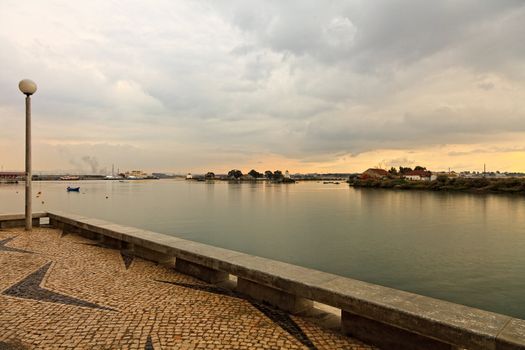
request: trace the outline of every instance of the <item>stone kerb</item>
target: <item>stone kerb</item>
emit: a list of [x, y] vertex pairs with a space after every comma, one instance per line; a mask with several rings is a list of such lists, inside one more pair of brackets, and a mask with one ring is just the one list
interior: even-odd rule
[[[4, 214], [0, 216], [0, 229], [4, 228], [8, 228], [21, 227], [25, 226], [25, 214]], [[32, 226], [40, 226], [40, 218], [44, 218], [47, 217], [47, 213], [38, 212], [40, 213], [32, 213]]]
[[[17, 214], [1, 214], [0, 217], [0, 222], [7, 221], [20, 220], [25, 219], [25, 215], [23, 214], [19, 214], [15, 213]], [[32, 214], [32, 218], [44, 218], [48, 217], [48, 214], [44, 212], [37, 212]]]
[[[447, 349], [453, 346], [470, 349], [525, 350], [525, 321], [477, 309], [372, 284], [268, 259], [216, 247], [145, 230], [137, 229], [75, 215], [57, 212], [48, 214], [52, 223], [59, 222], [123, 242], [140, 256], [151, 259], [176, 257], [175, 269], [213, 283], [224, 280], [231, 274], [238, 277], [238, 290], [254, 298], [268, 302], [290, 312], [300, 312], [311, 307], [312, 300], [342, 309], [342, 331], [374, 344], [394, 349], [419, 349], [423, 341], [427, 349]], [[368, 338], [375, 334], [374, 340]]]

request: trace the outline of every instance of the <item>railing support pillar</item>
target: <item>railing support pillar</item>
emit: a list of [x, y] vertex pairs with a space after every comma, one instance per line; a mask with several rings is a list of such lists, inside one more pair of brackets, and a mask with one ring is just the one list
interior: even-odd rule
[[266, 302], [288, 312], [295, 314], [310, 310], [313, 306], [313, 301], [273, 288], [259, 284], [243, 278], [238, 278], [236, 291], [248, 295], [253, 298], [260, 301]]
[[213, 284], [224, 281], [229, 279], [229, 275], [228, 273], [217, 270], [201, 265], [179, 258], [176, 259], [175, 270], [176, 270], [184, 274], [190, 275], [206, 282]]
[[367, 318], [342, 310], [341, 319], [341, 323], [342, 333], [361, 340], [371, 345], [377, 346], [382, 349], [397, 350], [418, 350], [422, 349], [429, 350], [455, 350], [456, 347], [413, 333], [407, 331], [396, 327]]

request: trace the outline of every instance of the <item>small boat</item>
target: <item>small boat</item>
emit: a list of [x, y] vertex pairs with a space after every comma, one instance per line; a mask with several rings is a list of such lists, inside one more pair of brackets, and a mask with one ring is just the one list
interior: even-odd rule
[[81, 187], [72, 187], [68, 186], [67, 188], [67, 192], [79, 192], [80, 188]]

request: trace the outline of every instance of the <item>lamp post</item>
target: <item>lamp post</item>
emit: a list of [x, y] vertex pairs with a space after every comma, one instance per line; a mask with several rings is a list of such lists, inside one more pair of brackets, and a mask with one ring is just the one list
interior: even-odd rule
[[37, 89], [36, 83], [28, 79], [20, 80], [19, 87], [20, 91], [26, 95], [26, 99], [25, 103], [26, 109], [26, 132], [25, 167], [26, 178], [25, 185], [25, 227], [26, 231], [31, 231], [32, 227], [32, 180], [31, 157], [31, 95], [35, 93]]

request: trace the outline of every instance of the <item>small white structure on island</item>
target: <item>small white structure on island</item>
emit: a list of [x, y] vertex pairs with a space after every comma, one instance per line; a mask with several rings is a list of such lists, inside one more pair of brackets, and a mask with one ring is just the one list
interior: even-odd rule
[[415, 170], [407, 173], [403, 176], [408, 180], [415, 181], [432, 181], [436, 179], [437, 177], [436, 175], [431, 173], [430, 171], [422, 170]]
[[284, 176], [284, 178], [290, 179], [291, 178], [288, 170], [286, 170]]
[[186, 177], [186, 180], [190, 180], [194, 178], [193, 177], [191, 173], [188, 173]]

